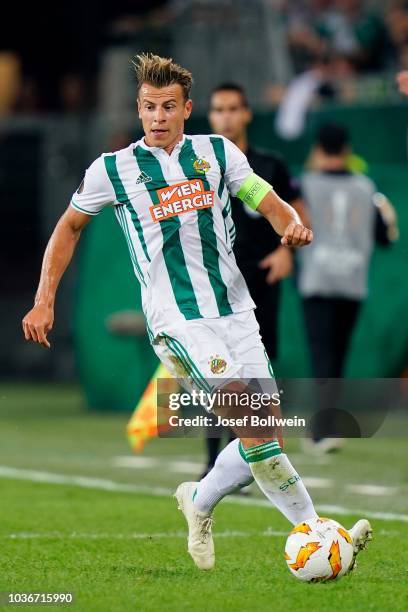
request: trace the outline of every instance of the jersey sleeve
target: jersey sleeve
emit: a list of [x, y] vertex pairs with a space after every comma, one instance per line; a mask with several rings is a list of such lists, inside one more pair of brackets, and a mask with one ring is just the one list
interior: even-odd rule
[[71, 199], [71, 206], [81, 212], [90, 215], [97, 215], [102, 209], [115, 202], [115, 196], [113, 188], [106, 171], [103, 155], [94, 161], [85, 172], [85, 176], [77, 190], [73, 195]]
[[247, 158], [237, 146], [224, 137], [225, 159], [225, 183], [230, 194], [235, 197], [243, 184], [248, 177], [253, 174], [253, 171], [249, 164]]

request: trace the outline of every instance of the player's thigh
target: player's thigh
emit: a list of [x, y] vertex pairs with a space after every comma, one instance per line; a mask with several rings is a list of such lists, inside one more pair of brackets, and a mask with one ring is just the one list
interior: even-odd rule
[[260, 328], [253, 311], [249, 311], [237, 314], [229, 338], [230, 347], [236, 361], [242, 364], [241, 376], [246, 380], [250, 379], [267, 380], [274, 380], [274, 374], [270, 360], [268, 356], [260, 335]]
[[[252, 397], [250, 407], [261, 416], [271, 415], [280, 416], [279, 393], [272, 366], [266, 351], [260, 335], [259, 325], [252, 310], [238, 315], [234, 328], [233, 339], [235, 347], [234, 355], [236, 359], [242, 362], [242, 379], [251, 389]], [[245, 448], [277, 439], [281, 447], [283, 447], [282, 431], [278, 428], [272, 428], [268, 429], [262, 428], [262, 432], [257, 429], [247, 429], [237, 432]], [[269, 399], [264, 397], [269, 395]]]
[[153, 347], [160, 360], [167, 368], [171, 375], [179, 379], [185, 387], [190, 387], [202, 389], [208, 392], [224, 385], [226, 381], [239, 375], [241, 364], [234, 359], [224, 340], [225, 335], [220, 328], [223, 324], [222, 320], [212, 321], [208, 319], [187, 321], [182, 325], [170, 327], [158, 335], [153, 342]]

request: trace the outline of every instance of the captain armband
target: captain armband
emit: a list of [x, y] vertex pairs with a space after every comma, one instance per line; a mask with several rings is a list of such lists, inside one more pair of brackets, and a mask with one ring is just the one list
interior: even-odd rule
[[236, 196], [246, 205], [255, 211], [267, 193], [271, 191], [273, 188], [269, 183], [254, 173], [247, 178], [241, 186]]

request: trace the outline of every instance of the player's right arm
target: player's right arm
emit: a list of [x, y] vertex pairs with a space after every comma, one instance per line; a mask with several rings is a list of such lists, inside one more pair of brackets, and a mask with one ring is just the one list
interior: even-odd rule
[[26, 314], [22, 321], [25, 340], [37, 342], [45, 347], [50, 348], [50, 344], [47, 338], [47, 334], [52, 328], [54, 320], [54, 308], [56, 292], [60, 281], [71, 260], [83, 229], [92, 217], [69, 206], [58, 222], [50, 238], [44, 254], [39, 284], [35, 297], [33, 308]]
[[93, 216], [97, 215], [106, 206], [115, 202], [114, 190], [106, 172], [104, 157], [100, 156], [87, 170], [83, 181], [73, 197], [69, 206], [58, 222], [49, 241], [44, 254], [39, 284], [35, 297], [33, 308], [24, 316], [22, 323], [23, 329], [26, 340], [37, 342], [45, 347], [50, 348], [50, 344], [46, 336], [52, 328], [54, 320], [54, 307], [57, 288], [62, 277], [71, 260], [83, 229], [89, 222]]

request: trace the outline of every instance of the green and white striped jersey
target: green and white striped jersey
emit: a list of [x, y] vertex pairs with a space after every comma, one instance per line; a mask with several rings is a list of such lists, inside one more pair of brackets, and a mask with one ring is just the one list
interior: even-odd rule
[[71, 206], [89, 215], [96, 215], [106, 206], [113, 206], [115, 214], [126, 238], [134, 270], [142, 289], [142, 303], [149, 327], [154, 336], [168, 327], [169, 323], [200, 318], [215, 318], [256, 308], [243, 277], [237, 266], [233, 251], [235, 230], [231, 215], [230, 195], [235, 196], [246, 179], [253, 173], [244, 154], [233, 144], [222, 136], [208, 135], [183, 136], [170, 155], [159, 147], [148, 147], [142, 139], [115, 153], [104, 154], [93, 162], [86, 172], [84, 180], [72, 199]]

